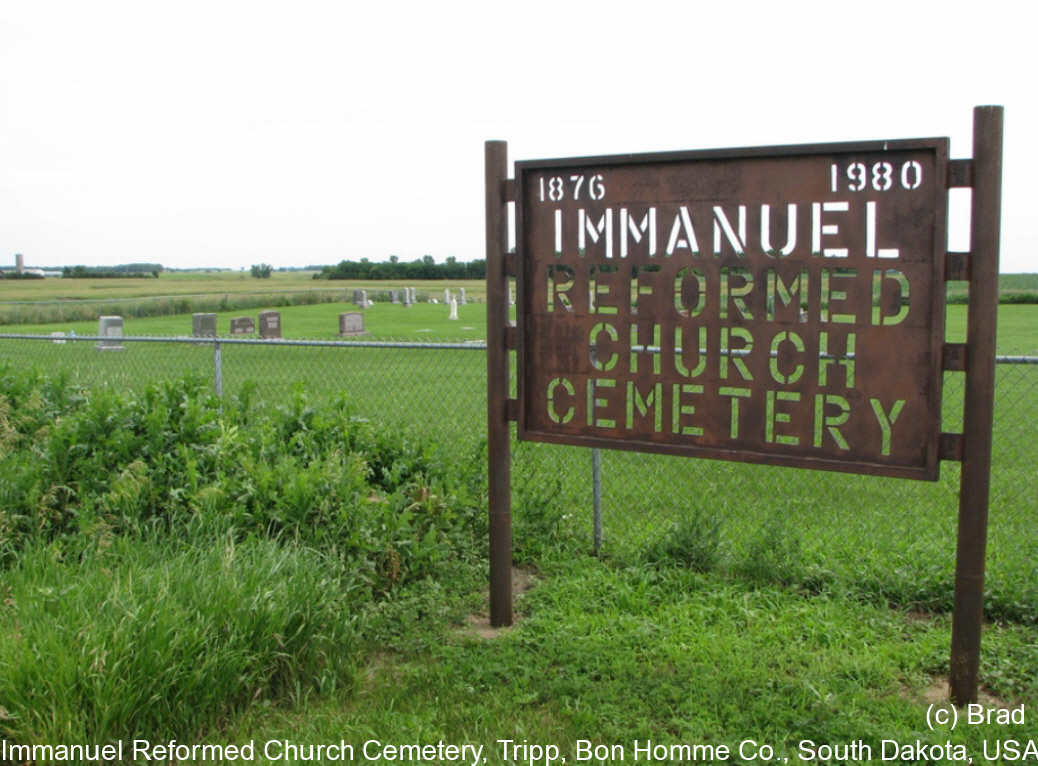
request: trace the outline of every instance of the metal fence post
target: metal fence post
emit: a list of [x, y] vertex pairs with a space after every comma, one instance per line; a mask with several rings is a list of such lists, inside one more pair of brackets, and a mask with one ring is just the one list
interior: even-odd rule
[[222, 354], [220, 341], [214, 341], [214, 389], [217, 397], [222, 397]]
[[592, 470], [593, 492], [593, 540], [594, 554], [597, 555], [601, 552], [602, 538], [601, 483], [601, 453], [599, 448], [592, 448]]

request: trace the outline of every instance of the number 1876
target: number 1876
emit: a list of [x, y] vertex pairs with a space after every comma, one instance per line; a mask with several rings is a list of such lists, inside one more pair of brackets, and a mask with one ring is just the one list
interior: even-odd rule
[[586, 188], [587, 197], [593, 200], [602, 200], [605, 194], [604, 180], [602, 174], [595, 174], [589, 178], [584, 175], [570, 175], [568, 185], [562, 176], [557, 176], [546, 178], [542, 176], [539, 181], [539, 199], [542, 203], [547, 200], [555, 202], [560, 202], [567, 198], [567, 186], [571, 197], [574, 201], [579, 200], [582, 193]]

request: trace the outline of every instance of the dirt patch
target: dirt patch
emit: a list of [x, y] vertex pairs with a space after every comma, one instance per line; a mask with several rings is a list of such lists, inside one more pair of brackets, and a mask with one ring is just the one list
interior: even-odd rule
[[[940, 705], [946, 703], [950, 704], [950, 689], [948, 680], [944, 678], [933, 679], [931, 684], [923, 689], [922, 694], [923, 702], [928, 705], [933, 704]], [[988, 707], [1010, 708], [1009, 703], [989, 693], [983, 689], [978, 689], [978, 702]]]
[[[467, 616], [463, 625], [458, 630], [459, 635], [484, 639], [493, 639], [510, 631], [521, 618], [517, 610], [513, 610], [513, 625], [504, 627], [494, 627], [490, 625], [489, 614], [489, 591], [484, 595], [484, 609], [477, 613]], [[516, 605], [520, 602], [523, 595], [531, 590], [536, 584], [536, 576], [534, 571], [530, 569], [513, 567], [511, 571], [513, 599]]]

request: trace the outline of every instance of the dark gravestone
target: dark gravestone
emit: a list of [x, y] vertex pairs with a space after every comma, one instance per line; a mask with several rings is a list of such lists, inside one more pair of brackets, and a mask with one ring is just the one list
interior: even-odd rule
[[259, 323], [260, 338], [282, 338], [281, 318], [280, 312], [274, 311], [265, 311], [259, 313], [258, 317]]
[[216, 313], [194, 313], [192, 317], [193, 337], [215, 337], [217, 333], [216, 326]]
[[250, 317], [236, 317], [231, 319], [230, 331], [232, 335], [247, 335], [256, 333], [254, 318]]

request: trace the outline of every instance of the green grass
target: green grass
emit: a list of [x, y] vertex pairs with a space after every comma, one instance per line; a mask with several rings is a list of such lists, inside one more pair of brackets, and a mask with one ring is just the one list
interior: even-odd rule
[[[611, 451], [604, 451], [605, 551], [623, 561], [636, 560], [641, 551], [661, 545], [687, 520], [701, 514], [719, 523], [716, 567], [751, 578], [758, 571], [812, 588], [837, 584], [874, 603], [892, 602], [906, 607], [947, 611], [950, 606], [959, 466], [945, 462], [937, 484]], [[222, 349], [223, 392], [232, 397], [248, 382], [255, 384], [257, 401], [275, 403], [287, 400], [298, 382], [315, 402], [330, 402], [344, 390], [363, 416], [416, 430], [432, 442], [453, 445], [463, 454], [485, 434], [485, 355], [477, 350], [226, 347]], [[1035, 539], [1031, 495], [1038, 447], [1028, 433], [1038, 416], [1038, 366], [1000, 366], [998, 371], [989, 560], [989, 616], [1022, 619], [1038, 613], [1038, 567], [1033, 547], [1018, 542]], [[213, 349], [183, 344], [128, 344], [125, 352], [97, 353], [91, 343], [5, 341], [6, 358], [15, 364], [67, 371], [74, 380], [88, 386], [105, 385], [120, 390], [176, 377], [189, 369], [211, 379]], [[529, 486], [557, 487], [557, 500], [585, 540], [590, 540], [590, 458], [587, 450], [525, 443], [516, 445], [516, 469]], [[402, 307], [378, 304], [366, 314], [373, 337], [458, 337], [441, 306]], [[1037, 306], [1001, 306], [999, 342], [1001, 352], [1026, 353], [1035, 347]], [[286, 335], [303, 322], [313, 322], [309, 337], [333, 322], [334, 308], [314, 305], [283, 313]], [[945, 430], [961, 430], [962, 374], [947, 373], [945, 387]], [[949, 308], [949, 337], [962, 333], [965, 322], [964, 306]], [[484, 307], [471, 306], [481, 319]], [[426, 325], [433, 333], [415, 334]]]
[[[442, 437], [436, 451], [422, 447], [423, 420], [406, 433], [360, 417], [357, 405], [295, 394], [278, 401], [209, 398], [204, 381], [169, 384], [133, 396], [12, 372], [3, 378], [4, 407], [0, 409], [0, 533], [8, 543], [0, 611], [0, 734], [17, 742], [103, 741], [134, 736], [225, 743], [287, 739], [297, 743], [438, 742], [483, 744], [489, 764], [504, 763], [496, 739], [557, 745], [573, 763], [578, 740], [625, 745], [630, 761], [634, 739], [670, 744], [764, 742], [794, 761], [802, 738], [824, 743], [861, 739], [877, 749], [881, 739], [963, 743], [979, 756], [982, 740], [1008, 734], [994, 725], [927, 731], [925, 695], [946, 669], [950, 618], [938, 595], [946, 588], [949, 532], [930, 528], [955, 518], [949, 496], [922, 500], [898, 492], [920, 484], [795, 472], [699, 461], [642, 462], [618, 470], [607, 488], [607, 533], [616, 535], [621, 515], [663, 533], [667, 527], [647, 512], [667, 496], [684, 547], [630, 544], [593, 559], [575, 518], [585, 451], [520, 444], [513, 469], [516, 560], [533, 569], [534, 589], [520, 599], [518, 627], [490, 641], [474, 635], [463, 615], [482, 610], [486, 533], [478, 453]], [[982, 672], [985, 689], [1007, 704], [1038, 704], [1038, 600], [1033, 589], [1034, 514], [1023, 513], [1005, 538], [993, 534], [989, 600], [1001, 611], [985, 633]], [[414, 375], [407, 415], [429, 416], [416, 363], [408, 357], [400, 367]], [[435, 393], [448, 413], [467, 386], [441, 382]], [[1010, 735], [1038, 737], [1034, 719]], [[442, 360], [429, 351], [429, 371], [443, 373]], [[363, 456], [364, 473], [353, 471], [350, 456]], [[482, 358], [478, 353], [457, 350], [449, 358]], [[92, 352], [100, 361], [128, 357]]]
[[[421, 303], [408, 308], [383, 302], [364, 310], [366, 330], [370, 339], [459, 340], [486, 339], [486, 304], [474, 303], [459, 307], [459, 320], [448, 320], [449, 309], [442, 304]], [[279, 307], [261, 306], [249, 310], [217, 312], [217, 331], [222, 336], [230, 336], [230, 319], [242, 315], [256, 317], [259, 311], [270, 309], [281, 312], [283, 337], [299, 339], [338, 339], [338, 314], [359, 311], [352, 303], [330, 303], [326, 304]], [[1038, 307], [1026, 305], [999, 305], [997, 353], [1011, 355], [1038, 354]], [[191, 334], [192, 322], [190, 315], [124, 319], [124, 334], [143, 336], [179, 336]], [[96, 335], [98, 328], [96, 320], [14, 325], [3, 328], [6, 332], [32, 334], [73, 331], [78, 335]], [[952, 342], [964, 342], [968, 307], [950, 304], [947, 308], [947, 339]]]
[[204, 732], [234, 710], [263, 698], [298, 700], [351, 682], [356, 624], [367, 609], [446, 571], [469, 588], [480, 561], [478, 549], [485, 535], [478, 475], [470, 461], [458, 466], [402, 432], [387, 432], [354, 415], [346, 401], [317, 410], [299, 393], [274, 411], [251, 410], [247, 394], [221, 403], [193, 379], [149, 387], [136, 396], [103, 389], [85, 393], [64, 379], [45, 378], [0, 366], [0, 566], [4, 571], [0, 619], [0, 736], [27, 743], [118, 738], [134, 731]]
[[365, 288], [372, 298], [389, 299], [388, 291], [414, 286], [419, 301], [442, 300], [445, 288], [449, 287], [456, 296], [458, 287], [464, 287], [469, 298], [479, 301], [485, 297], [485, 283], [479, 280], [371, 281], [314, 281], [311, 272], [276, 272], [268, 279], [256, 279], [242, 272], [214, 272], [210, 273], [165, 273], [158, 279], [88, 279], [0, 280], [0, 325], [18, 326], [57, 322], [71, 324], [96, 322], [97, 315], [120, 315], [130, 319], [221, 311], [231, 316], [252, 312], [265, 307], [299, 306], [317, 303], [351, 301], [354, 288]]
[[435, 297], [442, 297], [443, 287], [465, 287], [468, 294], [474, 297], [485, 296], [485, 283], [481, 280], [438, 280], [411, 282], [388, 280], [377, 281], [313, 280], [313, 271], [275, 272], [267, 279], [253, 278], [248, 272], [213, 271], [209, 272], [163, 272], [158, 279], [84, 279], [0, 280], [0, 303], [15, 301], [100, 300], [176, 295], [226, 294], [280, 291], [293, 292], [312, 289], [334, 289], [352, 292], [355, 287], [377, 290], [412, 286]]
[[[129, 410], [117, 405], [120, 396], [195, 370], [199, 397], [211, 381], [213, 348], [183, 344], [128, 344], [127, 351], [98, 353], [90, 343], [2, 341], [5, 362], [69, 374], [66, 383], [15, 387], [0, 417], [0, 508], [11, 509], [15, 492], [32, 500], [40, 514], [0, 520], [0, 551], [9, 563], [0, 588], [0, 664], [24, 670], [0, 673], [0, 732], [25, 742], [139, 734], [216, 742], [289, 738], [296, 742], [445, 741], [493, 744], [502, 737], [561, 745], [572, 763], [577, 739], [626, 744], [649, 738], [663, 743], [765, 741], [793, 760], [797, 742], [895, 739], [966, 743], [976, 756], [985, 737], [1038, 737], [1034, 719], [1010, 732], [990, 725], [928, 732], [924, 692], [947, 668], [958, 467], [947, 463], [937, 484], [604, 451], [605, 544], [602, 558], [590, 558], [590, 452], [580, 449], [514, 442], [514, 545], [517, 562], [536, 569], [537, 587], [521, 601], [519, 627], [492, 641], [475, 638], [461, 626], [465, 613], [479, 610], [485, 563], [480, 536], [460, 563], [413, 531], [395, 528], [397, 506], [365, 527], [366, 572], [394, 572], [386, 545], [412, 544], [421, 576], [378, 593], [342, 559], [334, 522], [335, 477], [347, 472], [334, 447], [349, 441], [328, 425], [355, 417], [393, 444], [436, 444], [443, 471], [479, 468], [479, 441], [485, 431], [485, 355], [478, 351], [223, 347], [224, 412], [249, 390], [255, 419], [275, 418], [260, 436], [189, 399], [143, 399]], [[997, 384], [995, 446], [982, 681], [1006, 703], [1038, 704], [1038, 568], [1033, 497], [1038, 366], [1000, 366]], [[365, 315], [374, 337], [459, 337], [443, 306], [405, 308], [378, 304]], [[1035, 348], [1036, 306], [1000, 308], [999, 352], [1024, 353]], [[336, 306], [286, 307], [286, 336], [333, 337]], [[64, 487], [90, 486], [94, 504], [66, 517], [53, 514]], [[64, 468], [36, 487], [42, 448], [16, 449], [16, 439], [42, 439]], [[74, 542], [61, 549], [45, 541], [11, 547], [14, 530], [61, 530]], [[180, 509], [170, 518], [196, 518], [171, 537], [146, 514], [160, 501]], [[73, 485], [67, 464], [87, 445], [104, 445], [119, 460], [84, 462]], [[196, 439], [179, 452], [150, 437], [175, 421]], [[400, 448], [393, 460], [375, 461], [381, 478], [406, 477], [411, 454]], [[89, 419], [75, 427], [63, 408], [79, 407], [77, 382], [92, 392]], [[955, 428], [962, 375], [947, 374], [946, 419]], [[153, 319], [156, 334], [187, 333], [190, 318]], [[963, 332], [965, 311], [949, 308], [949, 337]], [[398, 480], [400, 509], [416, 486]], [[159, 476], [173, 477], [179, 492], [160, 492]], [[291, 651], [280, 645], [294, 628], [300, 631]]]
[[46, 546], [33, 547], [21, 556], [17, 568], [5, 573], [8, 606], [0, 627], [0, 696], [8, 717], [0, 722], [0, 732], [23, 742], [82, 742], [115, 740], [133, 731], [205, 731], [218, 718], [261, 698], [301, 698], [314, 691], [328, 691], [350, 680], [356, 606], [344, 588], [342, 574], [323, 554], [305, 547], [254, 539], [237, 545], [232, 538], [193, 548], [117, 539], [110, 550], [93, 552], [79, 560], [67, 560]]
[[[1021, 274], [999, 274], [999, 289], [1000, 303], [1024, 303], [1033, 304], [1038, 303], [1038, 273], [1025, 273]], [[947, 290], [948, 300], [961, 303], [966, 301], [968, 295], [967, 284], [963, 282], [949, 282]]]
[[[1010, 731], [993, 726], [926, 729], [926, 694], [946, 663], [949, 623], [827, 596], [810, 597], [775, 587], [758, 588], [670, 565], [657, 568], [614, 568], [585, 558], [547, 562], [533, 591], [521, 599], [518, 627], [491, 640], [442, 625], [435, 640], [416, 649], [407, 636], [383, 640], [350, 693], [287, 708], [255, 707], [227, 726], [220, 739], [232, 742], [280, 740], [309, 743], [361, 743], [372, 738], [385, 742], [445, 742], [481, 744], [490, 764], [517, 762], [502, 757], [498, 739], [558, 746], [569, 763], [576, 762], [578, 740], [625, 747], [625, 762], [632, 762], [634, 740], [661, 744], [704, 743], [734, 747], [748, 739], [774, 746], [777, 758], [795, 762], [800, 740], [830, 743], [862, 740], [879, 752], [881, 739], [966, 744], [979, 760], [983, 739], [997, 736], [1036, 737], [1038, 727], [1032, 718]], [[993, 627], [986, 633], [984, 677], [997, 677], [1002, 668], [1030, 666], [1037, 662], [1033, 629]], [[1013, 671], [1019, 682], [1003, 689], [1004, 700], [1033, 703], [1038, 692], [1033, 677]]]
[[[486, 304], [469, 303], [458, 308], [459, 320], [449, 320], [449, 308], [443, 304], [421, 303], [408, 307], [382, 302], [363, 310], [367, 339], [454, 340], [483, 340], [486, 336]], [[253, 309], [216, 312], [218, 334], [229, 337], [231, 319], [238, 316], [250, 316], [255, 320], [260, 310], [279, 310], [282, 318], [282, 333], [285, 338], [308, 339], [338, 339], [338, 314], [362, 311], [351, 303], [338, 302], [284, 307], [258, 306]], [[165, 336], [192, 335], [192, 318], [190, 314], [139, 318], [124, 318], [124, 335]], [[97, 335], [99, 325], [96, 320], [85, 321], [15, 325], [4, 329], [8, 332], [28, 333], [74, 332], [78, 335]]]

